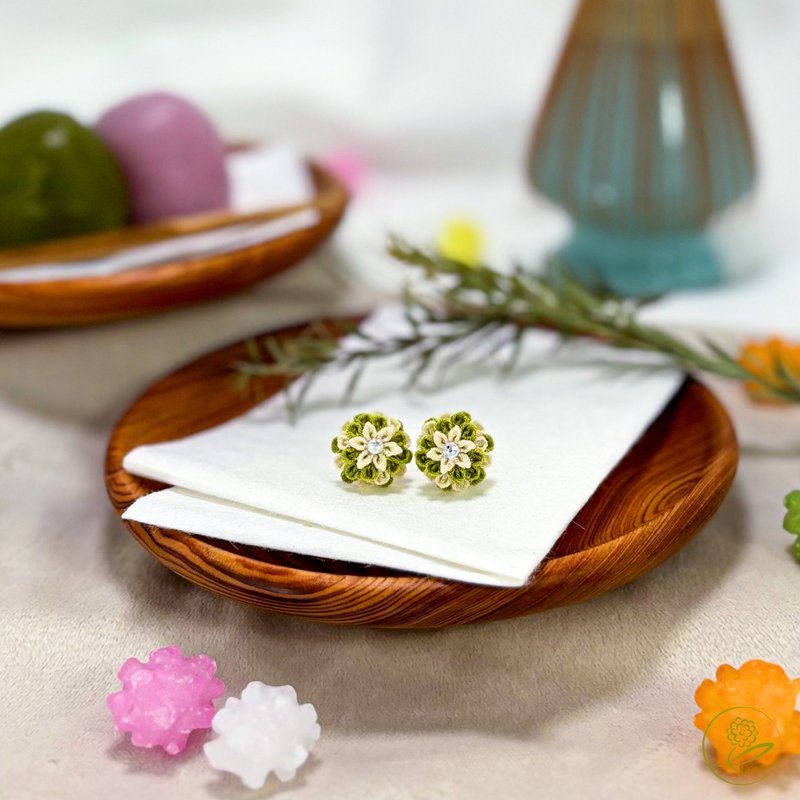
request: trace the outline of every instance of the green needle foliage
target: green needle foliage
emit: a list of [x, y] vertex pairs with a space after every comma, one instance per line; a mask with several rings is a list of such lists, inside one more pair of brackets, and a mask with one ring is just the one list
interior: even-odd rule
[[410, 324], [408, 334], [376, 339], [352, 327], [359, 343], [342, 350], [323, 326], [317, 326], [292, 340], [264, 339], [263, 346], [271, 361], [261, 358], [262, 348], [254, 341], [250, 346], [251, 360], [235, 364], [240, 385], [260, 376], [283, 375], [289, 380], [299, 378], [296, 391], [287, 400], [296, 412], [316, 374], [328, 367], [353, 370], [347, 395], [352, 394], [367, 360], [404, 353], [409, 366], [409, 385], [416, 385], [432, 365], [436, 356], [445, 350], [450, 364], [474, 353], [474, 345], [480, 341], [484, 344], [480, 351], [488, 363], [501, 350], [510, 354], [500, 369], [513, 370], [524, 333], [533, 328], [548, 328], [566, 337], [590, 337], [616, 347], [662, 354], [668, 363], [690, 372], [699, 371], [739, 381], [756, 381], [768, 396], [781, 401], [800, 402], [800, 377], [788, 364], [776, 363], [772, 374], [758, 375], [709, 339], [694, 347], [658, 328], [639, 323], [638, 312], [648, 300], [634, 300], [589, 290], [574, 281], [557, 265], [551, 264], [543, 276], [518, 268], [506, 274], [486, 265], [470, 266], [392, 239], [388, 250], [394, 258], [421, 273], [422, 280], [413, 281], [405, 296], [406, 318]]

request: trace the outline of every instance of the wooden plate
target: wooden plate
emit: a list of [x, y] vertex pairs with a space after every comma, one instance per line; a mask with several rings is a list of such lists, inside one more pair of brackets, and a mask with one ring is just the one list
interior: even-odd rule
[[[679, 550], [717, 509], [732, 482], [738, 459], [737, 439], [725, 411], [709, 390], [689, 378], [665, 410], [581, 510], [527, 585], [520, 588], [493, 588], [227, 543], [128, 521], [123, 523], [142, 545], [171, 570], [212, 592], [265, 609], [323, 622], [390, 627], [437, 627], [507, 618], [541, 611], [597, 596], [643, 575]], [[137, 445], [184, 437], [221, 423], [248, 410], [258, 401], [230, 387], [231, 362], [248, 357], [242, 343], [209, 354], [156, 383], [128, 409], [112, 433], [107, 453], [106, 484], [112, 503], [120, 515], [133, 501], [163, 485], [128, 474], [122, 467], [123, 456]], [[281, 381], [272, 378], [263, 385], [267, 396], [279, 390]], [[282, 336], [294, 336], [300, 329], [282, 331]]]
[[[176, 261], [126, 271], [103, 277], [89, 277], [31, 283], [0, 284], [0, 328], [34, 328], [83, 325], [143, 315], [204, 301], [242, 290], [293, 265], [316, 249], [336, 227], [347, 205], [347, 191], [335, 177], [315, 164], [308, 164], [318, 193], [307, 207], [319, 209], [320, 219], [317, 225], [268, 242], [213, 256]], [[256, 214], [217, 214], [178, 220], [20, 248], [0, 250], [0, 268], [43, 260], [91, 258], [123, 247], [238, 222], [263, 221], [284, 215], [301, 207]]]

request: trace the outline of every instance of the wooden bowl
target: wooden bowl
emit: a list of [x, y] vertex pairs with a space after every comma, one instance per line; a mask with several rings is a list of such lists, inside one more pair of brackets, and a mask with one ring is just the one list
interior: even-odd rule
[[[689, 378], [669, 405], [603, 483], [565, 531], [528, 584], [520, 588], [492, 588], [372, 567], [238, 545], [124, 520], [127, 530], [162, 563], [183, 577], [217, 594], [271, 611], [323, 622], [402, 628], [429, 628], [508, 618], [538, 612], [597, 596], [643, 575], [679, 550], [718, 508], [734, 477], [739, 454], [735, 434], [724, 409], [708, 389]], [[107, 452], [106, 483], [112, 503], [120, 515], [135, 500], [164, 485], [131, 475], [122, 468], [123, 457], [135, 446], [183, 437], [219, 424], [247, 411], [258, 401], [231, 387], [231, 363], [248, 357], [243, 342], [205, 356], [152, 385], [126, 412], [112, 432]], [[263, 382], [266, 397], [282, 388], [278, 378]], [[283, 330], [281, 336], [297, 335], [299, 328]]]
[[136, 245], [147, 243], [177, 235], [202, 231], [234, 223], [264, 221], [304, 208], [317, 208], [321, 218], [315, 226], [260, 244], [212, 256], [180, 260], [133, 269], [102, 277], [78, 277], [66, 280], [0, 284], [0, 328], [35, 328], [84, 325], [143, 315], [206, 301], [242, 290], [293, 265], [314, 251], [336, 227], [347, 205], [348, 195], [343, 185], [332, 174], [311, 162], [309, 166], [317, 191], [315, 199], [306, 206], [272, 210], [254, 214], [216, 213], [23, 247], [0, 250], [0, 268], [52, 260], [76, 260], [93, 258]]

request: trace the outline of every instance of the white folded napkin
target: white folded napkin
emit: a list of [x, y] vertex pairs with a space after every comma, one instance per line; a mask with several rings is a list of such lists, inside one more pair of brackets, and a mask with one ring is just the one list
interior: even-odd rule
[[[456, 370], [443, 387], [414, 393], [401, 388], [407, 376], [395, 358], [369, 366], [352, 401], [341, 403], [350, 375], [330, 372], [320, 376], [306, 399], [305, 412], [294, 425], [288, 418], [283, 397], [274, 397], [240, 418], [186, 439], [136, 448], [123, 460], [127, 471], [171, 484], [179, 489], [154, 493], [134, 503], [124, 514], [127, 519], [270, 548], [384, 566], [486, 584], [522, 586], [580, 508], [672, 396], [683, 378], [678, 372], [642, 365], [640, 354], [613, 353], [593, 343], [574, 342], [557, 359], [551, 354], [556, 337], [544, 332], [530, 332], [518, 372], [503, 381], [491, 370], [474, 366]], [[413, 440], [427, 417], [467, 409], [495, 438], [493, 464], [483, 485], [460, 494], [441, 492], [410, 464], [408, 473], [387, 489], [347, 486], [338, 478], [329, 444], [345, 420], [360, 411], [379, 410], [403, 421]], [[369, 321], [372, 332], [403, 326], [397, 310], [385, 310]]]
[[[43, 263], [0, 270], [0, 283], [24, 283], [104, 276], [145, 266], [149, 266], [174, 260], [204, 257], [264, 243], [313, 226], [319, 222], [320, 214], [314, 209], [308, 209], [266, 222], [234, 224], [212, 230], [178, 236], [169, 239], [125, 249], [106, 257], [80, 261]], [[287, 146], [274, 146], [231, 154], [227, 162], [231, 183], [232, 210], [245, 212], [298, 205], [311, 201], [315, 193], [313, 182], [303, 160]]]
[[232, 209], [243, 213], [302, 204], [313, 200], [316, 191], [315, 186], [304, 159], [290, 146], [283, 144], [272, 144], [229, 154], [227, 161], [227, 167], [230, 181]]

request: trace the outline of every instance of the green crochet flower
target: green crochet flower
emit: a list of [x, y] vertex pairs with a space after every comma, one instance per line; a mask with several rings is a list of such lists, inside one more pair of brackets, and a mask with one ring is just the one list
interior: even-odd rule
[[417, 443], [415, 458], [418, 468], [441, 489], [459, 491], [483, 481], [486, 475], [485, 470], [491, 463], [490, 451], [494, 449], [494, 442], [479, 423], [474, 421], [469, 413], [462, 411], [426, 420]]
[[787, 512], [784, 518], [783, 525], [787, 532], [798, 535], [798, 538], [794, 545], [794, 554], [796, 559], [800, 562], [800, 490], [794, 490], [787, 495], [784, 502], [787, 509]]
[[343, 425], [340, 434], [332, 440], [332, 450], [336, 455], [336, 465], [344, 482], [350, 484], [358, 481], [379, 486], [389, 486], [395, 478], [403, 475], [412, 457], [412, 452], [409, 447], [410, 439], [399, 420], [388, 417], [380, 413], [360, 413]]

